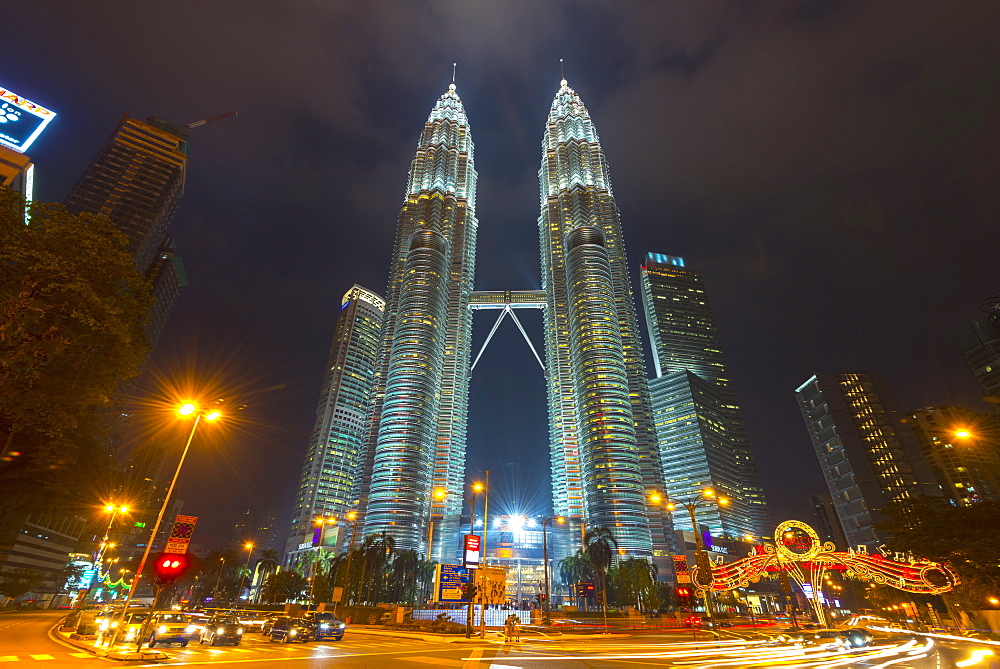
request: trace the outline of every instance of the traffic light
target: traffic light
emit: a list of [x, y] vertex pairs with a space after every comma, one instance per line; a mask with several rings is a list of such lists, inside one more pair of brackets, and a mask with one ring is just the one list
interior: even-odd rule
[[187, 553], [168, 553], [164, 552], [159, 554], [154, 560], [153, 565], [156, 573], [160, 581], [166, 583], [172, 582], [183, 575], [188, 569], [190, 565], [190, 561]]
[[693, 602], [693, 592], [692, 588], [685, 586], [679, 586], [675, 588], [675, 594], [681, 606], [690, 606]]

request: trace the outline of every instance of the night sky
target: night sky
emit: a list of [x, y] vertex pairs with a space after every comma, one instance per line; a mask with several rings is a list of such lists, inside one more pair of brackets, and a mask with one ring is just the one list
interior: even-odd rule
[[[457, 84], [472, 126], [479, 180], [477, 289], [539, 288], [538, 170], [544, 121], [559, 82], [559, 58], [566, 58], [566, 77], [588, 106], [603, 142], [624, 227], [637, 297], [639, 261], [647, 250], [682, 256], [704, 274], [775, 520], [807, 516], [806, 497], [826, 490], [792, 391], [815, 371], [870, 370], [887, 374], [905, 408], [958, 403], [982, 409], [976, 386], [951, 344], [950, 333], [1000, 286], [998, 267], [1000, 47], [997, 2], [429, 2], [212, 2], [20, 2], [5, 7], [2, 21], [7, 47], [0, 83], [60, 114], [30, 152], [36, 164], [36, 199], [60, 202], [123, 115], [160, 116], [182, 123], [237, 109], [239, 116], [193, 130], [186, 196], [171, 229], [190, 280], [155, 354], [145, 392], [160, 395], [189, 378], [213, 379], [213, 390], [248, 403], [239, 425], [197, 440], [178, 488], [187, 513], [201, 516], [197, 540], [212, 545], [226, 540], [240, 510], [278, 504], [286, 524], [342, 294], [355, 282], [384, 294], [396, 220], [419, 131], [458, 62]], [[490, 468], [495, 493], [529, 506], [549, 497], [544, 378], [513, 324], [505, 323], [474, 373], [470, 411], [469, 476]], [[542, 343], [540, 312], [521, 312], [538, 348]], [[493, 321], [486, 311], [476, 316], [476, 351]]]

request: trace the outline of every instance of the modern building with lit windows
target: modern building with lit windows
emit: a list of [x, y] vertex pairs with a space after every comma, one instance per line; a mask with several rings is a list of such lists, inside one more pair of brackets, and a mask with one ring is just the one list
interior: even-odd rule
[[[368, 408], [375, 371], [375, 361], [380, 342], [385, 301], [378, 295], [356, 284], [342, 298], [327, 365], [317, 406], [315, 423], [307, 445], [303, 468], [285, 550], [287, 556], [294, 556], [299, 551], [311, 548], [316, 517], [341, 516], [356, 506], [354, 494], [358, 476]], [[258, 544], [265, 538], [251, 536]]]
[[[668, 495], [681, 500], [693, 497], [706, 487], [713, 487], [731, 499], [730, 507], [720, 510], [710, 506], [699, 510], [711, 531], [734, 536], [767, 534], [770, 528], [763, 489], [742, 416], [742, 411], [732, 387], [724, 353], [701, 273], [687, 266], [683, 258], [659, 253], [648, 253], [640, 274], [644, 308], [657, 378], [650, 382], [657, 433]], [[681, 508], [672, 515], [676, 527], [685, 527], [691, 522]]]
[[1000, 296], [994, 296], [984, 304], [985, 312], [976, 318], [970, 319], [952, 334], [952, 338], [969, 370], [972, 374], [984, 395], [991, 403], [996, 413], [1000, 414]]
[[905, 416], [899, 409], [887, 383], [869, 373], [825, 373], [815, 375], [796, 389], [795, 393], [845, 536], [850, 546], [866, 545], [873, 549], [885, 539], [874, 526], [882, 520], [881, 513], [888, 503], [918, 496], [940, 496], [941, 492], [912, 431], [904, 422]]
[[[453, 83], [435, 104], [419, 141], [399, 219], [387, 293], [385, 318], [358, 494], [365, 536], [385, 532], [394, 537], [398, 548], [423, 550], [432, 542], [431, 560], [450, 559], [457, 551], [465, 466], [467, 413], [473, 312], [484, 309], [500, 310], [500, 321], [509, 315], [521, 329], [547, 378], [554, 513], [574, 523], [610, 527], [623, 554], [661, 559], [661, 573], [667, 573], [669, 515], [653, 506], [647, 495], [664, 487], [619, 213], [611, 191], [607, 162], [590, 116], [578, 95], [563, 80], [552, 104], [543, 138], [539, 227], [541, 247], [542, 291], [472, 291], [477, 223], [475, 212], [476, 176], [469, 122]], [[544, 363], [513, 312], [523, 308], [543, 309], [545, 328]], [[574, 532], [572, 545], [559, 548], [564, 555], [580, 542]]]
[[169, 225], [179, 206], [185, 187], [189, 133], [187, 128], [154, 116], [144, 121], [125, 115], [86, 170], [65, 198], [65, 205], [70, 212], [104, 215], [128, 237], [128, 247], [138, 268], [151, 282], [156, 303], [152, 319], [146, 329], [147, 337], [154, 344], [159, 338], [178, 297], [179, 289], [186, 284], [184, 271], [167, 231]]
[[921, 408], [909, 415], [908, 422], [915, 432], [925, 458], [945, 496], [958, 505], [967, 505], [982, 501], [1000, 501], [1000, 426], [995, 416], [976, 412], [961, 407], [942, 406]]
[[551, 106], [542, 142], [542, 160], [539, 172], [541, 212], [538, 220], [541, 250], [542, 285], [547, 295], [544, 323], [554, 512], [571, 520], [611, 528], [622, 551], [630, 556], [663, 558], [667, 553], [667, 516], [649, 501], [649, 492], [662, 490], [663, 479], [632, 289], [628, 273], [624, 237], [618, 208], [613, 195], [608, 164], [590, 114], [576, 92], [563, 79]]

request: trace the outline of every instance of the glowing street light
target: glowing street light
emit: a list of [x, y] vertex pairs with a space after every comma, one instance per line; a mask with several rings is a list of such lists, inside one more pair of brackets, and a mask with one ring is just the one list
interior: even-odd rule
[[[221, 414], [217, 408], [206, 408], [198, 407], [194, 402], [185, 402], [175, 409], [177, 414], [183, 417], [194, 416], [194, 420], [176, 469], [164, 497], [155, 523], [152, 529], [143, 554], [135, 572], [126, 600], [119, 614], [119, 623], [109, 645], [112, 650], [117, 641], [133, 597], [140, 583], [145, 565], [171, 498], [172, 494], [195, 434], [202, 418], [212, 422], [220, 418]], [[144, 638], [137, 636], [137, 650], [141, 649]]]
[[247, 542], [244, 546], [248, 553], [244, 571], [241, 575], [240, 585], [237, 594], [237, 599], [241, 599], [242, 591], [246, 575], [249, 570], [249, 564], [254, 546], [253, 542]]
[[549, 616], [550, 605], [549, 604], [550, 589], [549, 580], [549, 564], [547, 550], [546, 526], [549, 521], [554, 520], [558, 523], [562, 524], [566, 522], [566, 518], [558, 515], [553, 517], [543, 518], [541, 522], [543, 541], [543, 566], [544, 572], [545, 594], [544, 609], [543, 620], [547, 620]]
[[968, 439], [972, 438], [972, 434], [969, 430], [964, 428], [956, 429], [953, 434], [956, 438], [963, 439]]

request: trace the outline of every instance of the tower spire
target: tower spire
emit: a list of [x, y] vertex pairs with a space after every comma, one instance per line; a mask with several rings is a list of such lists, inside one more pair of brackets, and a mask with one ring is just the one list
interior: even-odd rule
[[457, 63], [453, 63], [453, 72], [452, 81], [449, 87], [449, 91], [456, 91], [456, 77]]
[[560, 87], [564, 87], [568, 85], [568, 83], [565, 77], [564, 70], [564, 59], [560, 57], [560, 68], [561, 78]]

